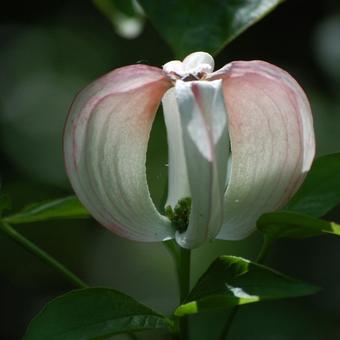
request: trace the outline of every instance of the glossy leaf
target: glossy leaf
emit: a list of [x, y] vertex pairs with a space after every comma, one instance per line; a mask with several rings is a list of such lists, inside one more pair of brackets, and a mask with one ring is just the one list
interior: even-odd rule
[[128, 16], [133, 16], [137, 15], [136, 11], [136, 7], [133, 0], [110, 0], [111, 3], [121, 12]]
[[320, 217], [324, 215], [340, 203], [340, 153], [336, 153], [320, 157], [314, 161], [311, 169], [308, 174], [304, 183], [289, 203], [284, 209], [304, 213], [316, 217]]
[[268, 213], [261, 216], [257, 223], [258, 229], [267, 235], [270, 239], [285, 238], [303, 238], [315, 236], [319, 236], [325, 234], [332, 234], [340, 236], [340, 225], [335, 223], [319, 219], [314, 217], [299, 213], [286, 211], [282, 211], [280, 212]]
[[174, 0], [170, 1], [166, 0], [139, 0], [140, 4], [153, 24], [160, 34], [168, 43], [174, 51], [176, 57], [180, 58], [194, 51], [201, 50], [214, 54], [220, 50], [231, 41], [250, 26], [259, 20], [278, 5], [283, 0], [256, 0], [252, 1], [244, 0], [240, 1], [202, 0], [197, 1], [187, 0]]
[[149, 329], [167, 329], [170, 325], [170, 321], [165, 317], [155, 312], [126, 295], [111, 289], [99, 288], [90, 288], [70, 292], [55, 299], [46, 305], [43, 309], [32, 321], [29, 326], [26, 334], [23, 340], [63, 340], [90, 339], [106, 337], [116, 334]]
[[134, 5], [132, 0], [93, 0], [94, 5], [105, 15], [110, 19], [112, 18], [116, 11], [118, 11], [122, 13], [128, 17], [133, 17], [140, 14], [136, 13], [136, 9]]
[[315, 293], [319, 291], [318, 287], [293, 279], [265, 266], [255, 263], [239, 257], [231, 256], [222, 256], [217, 258], [203, 275], [195, 286], [183, 305], [179, 306], [175, 311], [175, 315], [182, 316], [190, 314], [194, 314], [208, 310], [223, 309], [238, 305], [274, 299], [278, 299], [303, 296]]
[[69, 196], [69, 197], [53, 200], [46, 202], [32, 204], [21, 211], [3, 219], [8, 223], [15, 224], [28, 223], [56, 219], [83, 218], [89, 218], [90, 216], [88, 212], [76, 197], [77, 196]]

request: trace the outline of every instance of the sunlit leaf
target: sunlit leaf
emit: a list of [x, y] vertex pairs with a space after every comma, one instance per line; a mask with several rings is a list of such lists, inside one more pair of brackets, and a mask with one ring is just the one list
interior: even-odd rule
[[229, 308], [233, 306], [269, 300], [303, 296], [315, 293], [319, 291], [318, 287], [293, 279], [265, 266], [255, 263], [239, 257], [231, 256], [222, 256], [217, 258], [202, 276], [184, 303], [176, 309], [175, 315], [182, 316], [189, 314], [194, 314], [208, 310], [223, 309]]

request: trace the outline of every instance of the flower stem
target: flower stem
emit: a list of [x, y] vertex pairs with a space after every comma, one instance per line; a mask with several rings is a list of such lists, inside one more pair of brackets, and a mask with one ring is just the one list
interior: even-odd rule
[[162, 242], [170, 254], [172, 256], [176, 266], [176, 270], [178, 271], [178, 266], [180, 259], [180, 251], [178, 246], [174, 240], [170, 240]]
[[221, 340], [225, 340], [226, 339], [228, 335], [235, 317], [238, 311], [238, 306], [236, 306], [231, 309], [226, 322], [222, 331], [220, 338]]
[[0, 230], [28, 251], [34, 255], [38, 257], [47, 264], [55, 269], [60, 273], [70, 282], [77, 288], [86, 288], [89, 286], [85, 283], [78, 277], [58, 261], [51, 256], [32, 242], [24, 237], [23, 235], [18, 232], [8, 223], [4, 221], [0, 221]]
[[[180, 303], [184, 302], [190, 291], [190, 274], [191, 254], [191, 250], [187, 249], [181, 247], [179, 253], [178, 273], [179, 283], [180, 299]], [[184, 316], [179, 319], [179, 328], [180, 334], [182, 339], [185, 340], [189, 339], [189, 334], [188, 317]]]
[[[240, 306], [236, 306], [231, 309], [231, 310], [223, 329], [220, 338], [220, 340], [226, 340], [230, 331], [231, 327]], [[267, 236], [265, 234], [264, 236], [261, 248], [256, 258], [256, 262], [259, 263], [263, 262], [268, 254], [268, 253], [273, 242], [273, 240]]]
[[256, 259], [257, 264], [258, 263], [262, 263], [266, 258], [273, 242], [273, 239], [269, 237], [266, 235], [264, 235], [262, 246], [258, 255]]
[[180, 252], [178, 269], [179, 279], [180, 301], [182, 304], [185, 299], [189, 293], [190, 289], [190, 274], [191, 254], [191, 250], [183, 248], [180, 248]]
[[[186, 249], [178, 246], [175, 241], [171, 240], [169, 241], [163, 242], [175, 261], [178, 279], [180, 298], [180, 303], [183, 303], [185, 299], [189, 293], [190, 289], [190, 276], [191, 254], [191, 250]], [[173, 335], [173, 339], [180, 340], [187, 340], [189, 336], [188, 320], [187, 317], [175, 317], [175, 332]]]

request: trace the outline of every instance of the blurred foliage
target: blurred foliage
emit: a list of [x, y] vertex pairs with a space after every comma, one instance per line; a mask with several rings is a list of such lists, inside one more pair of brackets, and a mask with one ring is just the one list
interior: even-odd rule
[[72, 100], [75, 93], [95, 76], [109, 67], [113, 59], [112, 52], [108, 53], [107, 43], [92, 34], [75, 30], [64, 25], [54, 27], [23, 27], [17, 28], [15, 36], [0, 53], [0, 59], [2, 75], [6, 81], [0, 83], [2, 110], [0, 117], [0, 125], [1, 143], [6, 154], [17, 166], [33, 178], [53, 184], [65, 185], [66, 181], [61, 150], [61, 140], [63, 127], [69, 104]]
[[[107, 20], [93, 3], [74, 0], [64, 1], [9, 3], [9, 9], [1, 11], [0, 38], [0, 175], [2, 179], [1, 191], [10, 197], [12, 211], [17, 211], [26, 205], [35, 201], [62, 197], [72, 193], [68, 185], [63, 165], [61, 141], [62, 129], [69, 105], [76, 92], [92, 80], [113, 68], [134, 63], [142, 63], [160, 66], [172, 58], [172, 53], [153, 26], [147, 21], [137, 37], [128, 40], [121, 37], [112, 28], [112, 16]], [[334, 0], [313, 3], [306, 0], [296, 0], [287, 2], [232, 43], [216, 57], [217, 68], [234, 59], [264, 59], [283, 67], [299, 80], [311, 100], [315, 120], [318, 154], [340, 152], [340, 107], [339, 2]], [[59, 221], [36, 223], [19, 226], [21, 232], [62, 261], [90, 283], [118, 289], [159, 310], [169, 312], [177, 305], [177, 291], [174, 265], [161, 244], [134, 243], [117, 237], [90, 221]], [[325, 291], [319, 296], [299, 300], [242, 307], [231, 333], [231, 339], [273, 340], [338, 340], [340, 332], [340, 295], [338, 291], [340, 272], [340, 249], [338, 241], [327, 237], [322, 239], [310, 239], [297, 242], [286, 240], [279, 241], [270, 256], [270, 265], [284, 272], [323, 287]], [[71, 288], [61, 277], [1, 234], [0, 239], [0, 293], [2, 318], [0, 330], [0, 338], [8, 340], [21, 338], [30, 319], [52, 297]], [[153, 198], [159, 208], [163, 208], [167, 176], [167, 156], [164, 124], [160, 110], [152, 131], [147, 160], [149, 182]], [[196, 281], [204, 269], [220, 254], [231, 254], [253, 259], [260, 242], [260, 235], [255, 234], [242, 242], [228, 242], [216, 241], [193, 252], [192, 282]], [[219, 333], [219, 326], [226, 317], [225, 313], [209, 313], [191, 318], [193, 328], [192, 339], [206, 339]], [[147, 333], [140, 339], [161, 339], [164, 335]], [[339, 221], [339, 211], [333, 210], [328, 218]], [[172, 38], [176, 43], [179, 33]]]
[[144, 13], [143, 9], [139, 5], [136, 0], [93, 0], [93, 2], [102, 13], [110, 20], [114, 27], [117, 34], [127, 39], [132, 39], [138, 37], [142, 31], [144, 26]]
[[340, 46], [339, 42], [340, 30], [340, 12], [337, 14], [333, 14], [327, 17], [320, 22], [316, 29], [314, 39], [314, 44], [315, 54], [318, 61], [327, 76], [329, 76], [340, 88]]

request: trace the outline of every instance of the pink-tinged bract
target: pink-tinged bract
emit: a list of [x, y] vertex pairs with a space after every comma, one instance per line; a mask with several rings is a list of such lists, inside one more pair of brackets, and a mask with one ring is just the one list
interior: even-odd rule
[[302, 89], [288, 73], [277, 67], [268, 63], [260, 61], [253, 61], [247, 62], [237, 61], [225, 66], [225, 72], [220, 71], [220, 76], [223, 80], [223, 89], [228, 111], [232, 158], [228, 185], [225, 193], [224, 208], [224, 222], [218, 237], [224, 239], [241, 239], [248, 235], [254, 230], [256, 221], [261, 214], [283, 207], [296, 191], [302, 182], [311, 166], [315, 152], [314, 132], [310, 105]]
[[144, 241], [159, 241], [173, 237], [174, 233], [169, 221], [157, 211], [151, 199], [148, 188], [145, 168], [147, 145], [152, 124], [158, 107], [162, 97], [171, 84], [165, 77], [160, 69], [143, 65], [136, 65], [122, 68], [115, 70], [91, 84], [78, 94], [71, 108], [64, 132], [64, 149], [66, 168], [72, 185], [78, 197], [100, 223], [117, 234], [130, 239]]
[[[203, 52], [196, 52], [181, 61], [169, 62], [161, 69], [143, 65], [136, 65], [120, 68], [99, 79], [80, 92], [72, 105], [65, 129], [64, 140], [65, 161], [68, 174], [75, 192], [94, 217], [104, 226], [121, 236], [140, 241], [159, 241], [175, 238], [182, 247], [194, 248], [211, 239], [217, 238], [231, 240], [244, 238], [255, 229], [256, 221], [261, 214], [281, 208], [298, 189], [311, 166], [315, 151], [313, 124], [309, 103], [302, 89], [290, 75], [278, 67], [262, 61], [235, 61], [212, 73], [214, 62], [211, 56]], [[191, 197], [192, 203], [187, 231], [182, 232], [176, 231], [169, 220], [157, 211], [151, 199], [146, 178], [146, 154], [150, 131], [158, 106], [162, 101], [166, 126], [169, 152], [169, 187], [166, 205], [175, 206], [178, 201], [186, 197]]]

